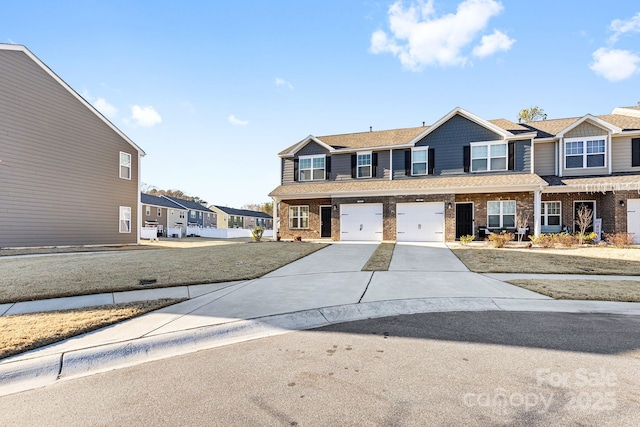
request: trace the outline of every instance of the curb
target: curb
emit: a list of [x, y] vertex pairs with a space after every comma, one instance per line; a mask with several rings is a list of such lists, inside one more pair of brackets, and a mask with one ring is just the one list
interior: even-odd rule
[[547, 300], [484, 298], [425, 298], [371, 302], [328, 307], [238, 321], [151, 336], [56, 354], [12, 361], [0, 362], [0, 396], [16, 393], [53, 384], [57, 382], [203, 350], [297, 331], [317, 328], [347, 322], [400, 315], [445, 312], [483, 311], [589, 313], [640, 316], [640, 303], [626, 303], [591, 301]]

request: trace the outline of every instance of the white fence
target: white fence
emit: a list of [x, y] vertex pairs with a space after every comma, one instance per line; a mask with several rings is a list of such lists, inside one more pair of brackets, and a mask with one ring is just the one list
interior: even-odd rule
[[[214, 238], [220, 238], [225, 239], [236, 238], [251, 237], [251, 230], [247, 229], [228, 229], [216, 228], [194, 227], [187, 227], [187, 235], [193, 235], [201, 237]], [[263, 236], [264, 238], [273, 237], [273, 230], [265, 230]]]
[[153, 239], [157, 238], [157, 227], [153, 226], [145, 226], [141, 228], [141, 233], [140, 237], [143, 239]]
[[168, 227], [167, 230], [167, 237], [175, 237], [179, 238], [183, 237], [182, 234], [182, 228], [180, 227]]

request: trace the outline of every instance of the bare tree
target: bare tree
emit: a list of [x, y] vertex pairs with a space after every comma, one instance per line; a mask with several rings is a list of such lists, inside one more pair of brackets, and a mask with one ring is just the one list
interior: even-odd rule
[[592, 210], [583, 204], [579, 208], [577, 212], [577, 216], [574, 222], [579, 229], [579, 244], [582, 245], [587, 228], [591, 226], [593, 218], [593, 214]]
[[525, 230], [528, 225], [529, 221], [529, 213], [519, 210], [516, 216], [516, 231], [519, 243], [521, 242], [525, 233]]

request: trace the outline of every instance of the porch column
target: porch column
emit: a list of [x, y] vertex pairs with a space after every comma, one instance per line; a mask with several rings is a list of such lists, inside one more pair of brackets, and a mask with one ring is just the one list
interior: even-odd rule
[[273, 206], [273, 235], [272, 239], [273, 241], [277, 241], [277, 237], [279, 232], [279, 210], [278, 199], [276, 198], [272, 198]]
[[539, 189], [534, 191], [534, 235], [538, 237], [541, 233], [541, 190]]

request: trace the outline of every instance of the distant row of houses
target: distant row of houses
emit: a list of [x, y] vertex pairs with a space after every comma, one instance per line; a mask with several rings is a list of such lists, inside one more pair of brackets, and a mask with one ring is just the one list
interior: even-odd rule
[[156, 197], [140, 193], [140, 164], [145, 152], [23, 45], [0, 44], [0, 248], [13, 247], [124, 244], [138, 244], [144, 231], [160, 230], [163, 236], [172, 228], [176, 231], [170, 235], [202, 234], [196, 230], [249, 229], [258, 225], [273, 228], [272, 218], [266, 214], [217, 206], [207, 207], [190, 201], [168, 197]]
[[269, 230], [273, 228], [273, 218], [267, 213], [249, 210], [237, 209], [214, 205], [207, 207], [195, 202], [168, 196], [158, 196], [141, 193], [142, 217], [142, 227], [156, 227], [158, 236], [184, 236], [189, 234], [189, 228], [246, 229], [252, 229], [259, 225]]

